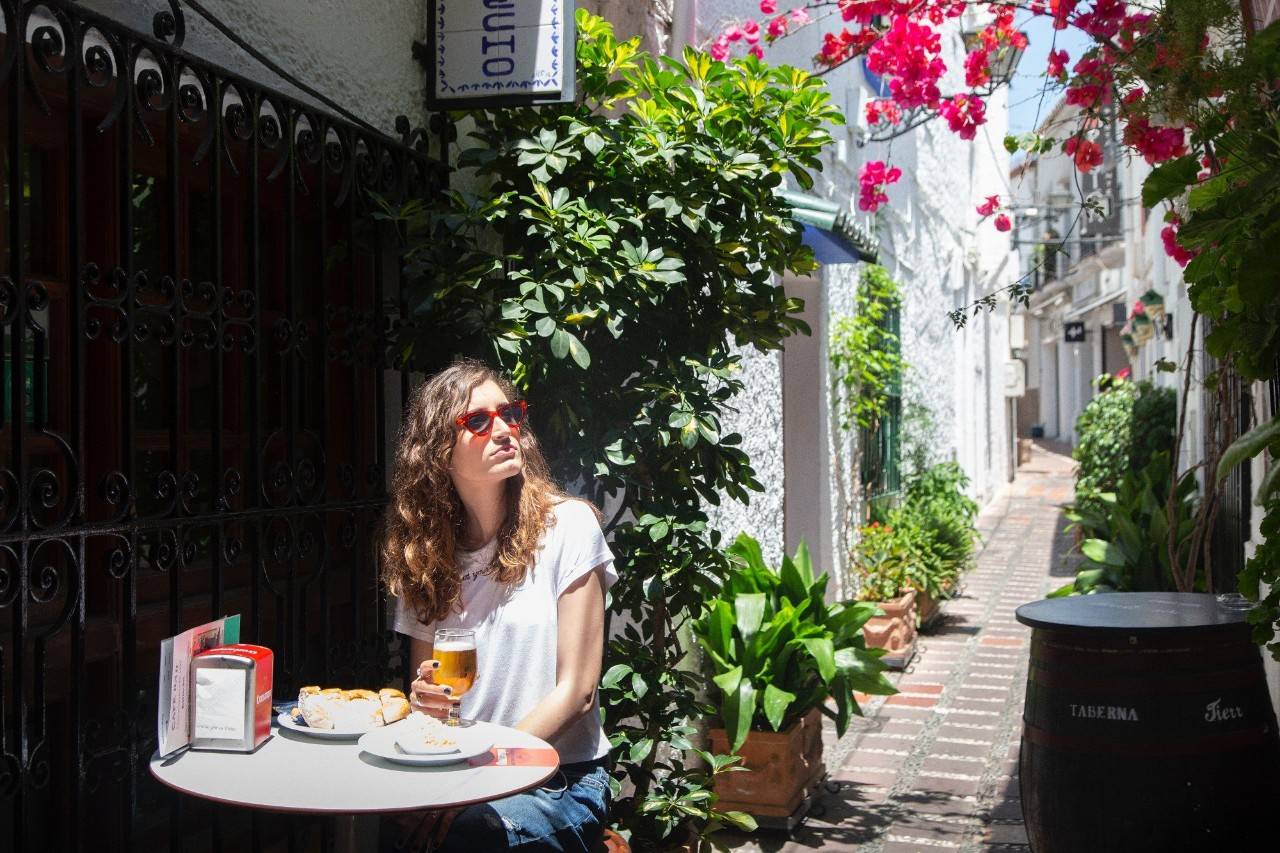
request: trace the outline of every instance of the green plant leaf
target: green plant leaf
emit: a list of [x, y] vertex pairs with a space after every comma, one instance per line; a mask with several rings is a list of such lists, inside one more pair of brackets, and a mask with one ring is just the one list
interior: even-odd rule
[[1121, 567], [1125, 566], [1125, 559], [1123, 551], [1116, 544], [1100, 539], [1086, 539], [1081, 546], [1081, 551], [1086, 557], [1095, 562], [1110, 566]]
[[735, 623], [744, 642], [749, 644], [760, 627], [764, 618], [767, 602], [767, 596], [762, 593], [739, 593], [734, 598]]
[[1162, 201], [1180, 195], [1188, 185], [1195, 183], [1200, 166], [1197, 158], [1191, 154], [1155, 167], [1142, 183], [1142, 203], [1144, 207], [1153, 208]]
[[757, 830], [758, 826], [757, 821], [750, 814], [740, 811], [727, 811], [725, 812], [716, 812], [720, 819], [742, 831], [747, 832], [753, 832]]
[[730, 743], [730, 750], [735, 753], [740, 749], [746, 738], [755, 712], [756, 694], [750, 679], [740, 678], [735, 691], [726, 693], [721, 709], [723, 720]]
[[768, 568], [764, 560], [761, 546], [757, 540], [745, 533], [740, 533], [734, 542], [727, 550], [730, 555], [738, 558], [751, 569], [762, 572], [767, 572]]
[[775, 731], [779, 731], [787, 709], [796, 698], [796, 694], [780, 689], [771, 683], [766, 685], [763, 697], [763, 704], [766, 718]]
[[835, 652], [831, 639], [827, 637], [804, 639], [800, 641], [812, 657], [817, 665], [820, 676], [824, 683], [829, 683], [836, 673]]
[[1216, 475], [1216, 483], [1222, 483], [1239, 464], [1258, 455], [1268, 446], [1280, 439], [1280, 415], [1255, 427], [1231, 443], [1221, 455]]

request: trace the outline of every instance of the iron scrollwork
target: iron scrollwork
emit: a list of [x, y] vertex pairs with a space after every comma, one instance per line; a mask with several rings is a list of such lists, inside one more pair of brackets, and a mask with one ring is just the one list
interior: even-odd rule
[[[4, 34], [0, 81], [8, 127], [29, 134], [5, 159], [6, 192], [30, 192], [31, 211], [7, 224], [3, 238], [29, 244], [33, 251], [8, 251], [0, 279], [0, 339], [11, 397], [0, 421], [0, 625], [0, 692], [0, 830], [0, 849], [127, 849], [135, 826], [178, 817], [176, 799], [150, 786], [145, 766], [153, 747], [157, 639], [226, 612], [243, 612], [243, 639], [277, 646], [282, 694], [303, 679], [382, 684], [389, 660], [372, 540], [385, 500], [387, 350], [397, 349], [386, 306], [395, 304], [400, 271], [365, 218], [371, 191], [390, 199], [427, 198], [443, 188], [444, 165], [431, 158], [428, 135], [401, 116], [390, 135], [317, 108], [189, 53], [183, 3], [167, 0], [154, 11], [149, 34], [133, 31], [91, 7], [68, 0], [0, 0]], [[162, 831], [206, 834], [223, 816], [191, 811]], [[61, 256], [45, 270], [30, 259], [52, 245]], [[218, 834], [230, 841], [241, 828], [219, 824]], [[57, 820], [30, 822], [47, 810]]]

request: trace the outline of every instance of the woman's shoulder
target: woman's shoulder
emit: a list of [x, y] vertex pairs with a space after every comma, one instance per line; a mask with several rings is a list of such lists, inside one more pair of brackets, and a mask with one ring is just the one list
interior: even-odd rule
[[552, 513], [555, 526], [598, 528], [600, 527], [600, 518], [594, 506], [586, 500], [570, 497], [565, 497], [552, 506]]

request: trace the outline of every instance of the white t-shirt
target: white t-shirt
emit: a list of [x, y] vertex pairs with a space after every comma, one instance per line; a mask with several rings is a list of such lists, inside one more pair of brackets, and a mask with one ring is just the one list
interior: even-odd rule
[[[533, 566], [518, 587], [508, 587], [485, 573], [497, 549], [496, 539], [476, 552], [458, 551], [457, 558], [462, 578], [460, 608], [434, 624], [422, 624], [400, 598], [396, 601], [393, 626], [397, 632], [432, 643], [436, 628], [474, 629], [477, 643], [477, 677], [474, 686], [461, 699], [461, 715], [513, 727], [556, 687], [558, 599], [578, 578], [601, 567], [606, 590], [617, 580], [613, 557], [593, 510], [583, 501], [567, 500], [554, 507], [554, 525], [549, 523]], [[552, 741], [563, 763], [586, 761], [606, 755], [610, 746], [600, 723], [598, 696], [591, 710]]]

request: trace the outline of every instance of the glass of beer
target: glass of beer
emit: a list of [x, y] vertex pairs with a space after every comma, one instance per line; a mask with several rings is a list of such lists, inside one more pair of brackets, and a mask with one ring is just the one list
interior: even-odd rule
[[[436, 629], [432, 657], [441, 664], [434, 674], [434, 681], [438, 684], [450, 686], [453, 697], [460, 698], [473, 687], [477, 673], [477, 657], [475, 632], [468, 629]], [[451, 725], [468, 726], [474, 721], [461, 719], [458, 708], [453, 708], [446, 722]]]

